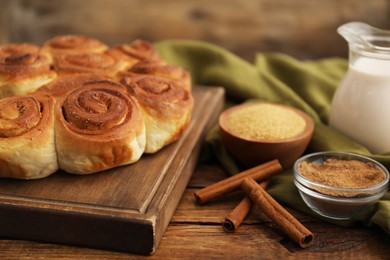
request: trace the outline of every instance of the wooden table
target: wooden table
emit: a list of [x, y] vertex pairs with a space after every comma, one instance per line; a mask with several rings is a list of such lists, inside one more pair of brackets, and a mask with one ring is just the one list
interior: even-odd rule
[[323, 258], [330, 259], [389, 259], [390, 253], [390, 236], [379, 229], [368, 229], [360, 227], [352, 228], [344, 228], [327, 223], [294, 210], [287, 209], [315, 234], [316, 238], [315, 242], [311, 247], [304, 249], [300, 248], [285, 236], [255, 207], [236, 233], [225, 233], [221, 227], [221, 221], [224, 217], [241, 199], [241, 194], [231, 194], [208, 204], [200, 206], [195, 201], [193, 194], [197, 189], [226, 177], [226, 175], [218, 165], [200, 165], [195, 172], [155, 253], [151, 256], [141, 256], [124, 253], [69, 246], [3, 238], [0, 241], [0, 259], [114, 259], [169, 259], [182, 258], [205, 259], [209, 258], [254, 259]]

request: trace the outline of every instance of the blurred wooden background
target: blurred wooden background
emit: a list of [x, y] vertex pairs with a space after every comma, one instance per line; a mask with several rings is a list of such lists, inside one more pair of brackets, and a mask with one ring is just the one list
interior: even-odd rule
[[347, 44], [336, 32], [336, 28], [343, 23], [356, 20], [366, 22], [379, 28], [390, 29], [390, 0], [293, 0], [179, 0], [90, 0], [86, 1], [72, 0], [51, 1], [47, 0], [0, 0], [0, 43], [22, 41], [27, 41], [39, 44], [58, 34], [76, 33], [96, 37], [110, 44], [129, 42], [136, 38], [141, 38], [152, 42], [165, 39], [191, 39], [207, 41], [221, 46], [249, 60], [256, 51], [266, 52], [271, 51], [283, 52], [299, 58], [315, 58], [327, 56], [347, 56]]

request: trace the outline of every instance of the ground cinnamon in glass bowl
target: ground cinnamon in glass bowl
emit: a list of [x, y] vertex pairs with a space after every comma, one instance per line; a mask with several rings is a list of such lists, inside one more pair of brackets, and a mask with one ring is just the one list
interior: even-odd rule
[[294, 165], [294, 182], [297, 187], [302, 198], [311, 209], [321, 215], [329, 218], [338, 219], [349, 219], [377, 201], [381, 197], [386, 193], [389, 183], [389, 173], [385, 167], [378, 162], [367, 157], [350, 153], [330, 152], [322, 152], [307, 155], [298, 159]]

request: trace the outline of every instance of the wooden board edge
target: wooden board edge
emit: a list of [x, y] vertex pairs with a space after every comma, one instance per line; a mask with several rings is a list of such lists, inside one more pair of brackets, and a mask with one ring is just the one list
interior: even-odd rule
[[[186, 164], [182, 165], [183, 169], [182, 168], [183, 173], [180, 177], [175, 179], [170, 187], [166, 192], [167, 198], [159, 200], [159, 204], [156, 208], [160, 209], [166, 206], [166, 201], [170, 199], [171, 209], [166, 211], [159, 210], [156, 221], [155, 228], [155, 242], [150, 254], [153, 254], [156, 250], [161, 239], [183, 194], [186, 187], [196, 167], [204, 139], [207, 133], [215, 124], [224, 105], [224, 89], [220, 87], [210, 87], [208, 98], [205, 102], [207, 105], [202, 109], [214, 111], [208, 114], [211, 116], [208, 118], [203, 118], [204, 122], [204, 126], [200, 135], [200, 140], [203, 142], [198, 142], [193, 146], [193, 150], [187, 159]], [[206, 115], [209, 113], [203, 113]]]
[[[162, 199], [154, 198], [154, 202], [160, 211], [150, 212], [143, 216], [132, 219], [117, 215], [101, 214], [95, 214], [93, 219], [87, 212], [81, 212], [71, 206], [67, 209], [52, 208], [50, 205], [28, 208], [28, 197], [23, 205], [16, 205], [12, 201], [0, 205], [0, 225], [2, 230], [1, 235], [5, 237], [79, 246], [148, 255], [154, 253], [192, 174], [196, 165], [200, 149], [200, 142], [193, 146], [188, 158], [188, 163], [181, 164], [183, 175], [177, 179]], [[200, 134], [202, 141], [207, 131], [214, 123], [223, 105], [223, 98], [224, 92], [222, 88], [208, 87], [208, 97], [211, 103], [202, 109], [213, 111], [208, 118], [204, 118], [204, 125]], [[170, 210], [162, 211], [168, 197], [172, 200], [173, 205]], [[89, 231], [99, 229], [98, 236], [109, 235], [111, 238], [97, 237]], [[60, 234], [59, 238], [52, 235], [52, 230], [56, 230], [56, 234]], [[17, 227], [10, 228], [14, 223], [18, 223]], [[181, 189], [175, 189], [178, 185]]]

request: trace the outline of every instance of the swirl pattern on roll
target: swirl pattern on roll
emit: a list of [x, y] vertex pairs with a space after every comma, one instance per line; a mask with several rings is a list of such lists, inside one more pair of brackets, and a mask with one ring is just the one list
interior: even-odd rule
[[145, 143], [145, 126], [143, 117], [138, 105], [138, 102], [129, 95], [124, 87], [112, 81], [103, 80], [105, 81], [92, 81], [88, 82], [68, 93], [67, 97], [57, 104], [55, 113], [57, 119], [55, 124], [57, 153], [60, 168], [70, 173], [82, 174], [86, 174], [104, 170], [117, 166], [131, 163], [139, 159], [144, 151]]
[[0, 138], [16, 137], [21, 135], [29, 131], [37, 126], [40, 121], [41, 105], [36, 98], [26, 96], [19, 98], [14, 97], [0, 100]]
[[21, 95], [25, 95], [34, 91], [42, 85], [49, 82], [56, 77], [56, 73], [51, 66], [51, 59], [49, 55], [42, 51], [42, 49], [35, 45], [27, 43], [14, 43], [12, 44], [8, 44], [0, 45], [0, 98], [8, 96]]
[[[90, 174], [133, 163], [139, 160], [143, 153], [155, 153], [178, 139], [189, 123], [193, 107], [193, 98], [191, 92], [191, 78], [189, 72], [181, 68], [167, 64], [151, 43], [139, 40], [110, 47], [97, 39], [81, 35], [61, 35], [48, 40], [42, 46], [26, 43], [0, 45], [0, 101], [5, 103], [0, 103], [0, 177], [6, 177], [24, 179], [46, 177], [59, 169], [65, 172], [77, 174]], [[20, 96], [11, 100], [5, 96]]]
[[54, 65], [57, 71], [60, 75], [64, 75], [80, 73], [92, 73], [114, 77], [115, 77], [118, 72], [123, 70], [129, 66], [129, 64], [124, 58], [123, 54], [113, 49], [111, 49], [101, 53], [85, 53], [59, 54], [54, 57]]
[[134, 74], [148, 75], [152, 75], [165, 78], [179, 81], [180, 84], [189, 90], [191, 90], [191, 77], [189, 72], [177, 66], [165, 64], [165, 63], [158, 62], [140, 61], [134, 65], [121, 74], [130, 76]]
[[138, 39], [129, 44], [120, 44], [114, 47], [114, 48], [122, 53], [127, 56], [127, 57], [133, 65], [139, 61], [147, 61], [165, 63], [161, 58], [155, 48], [148, 42]]
[[58, 77], [51, 82], [39, 88], [35, 93], [44, 94], [50, 95], [56, 99], [66, 96], [67, 93], [77, 88], [90, 81], [104, 80], [108, 80], [109, 78], [105, 76], [97, 74], [89, 73], [83, 73], [79, 74], [75, 73], [77, 74], [72, 74], [64, 76]]
[[57, 171], [58, 167], [54, 141], [54, 129], [53, 102], [52, 98], [45, 96], [24, 96], [20, 97], [8, 97], [0, 100], [0, 176], [11, 178], [30, 179], [43, 178]]
[[193, 98], [190, 91], [179, 84], [176, 81], [160, 77], [143, 75], [138, 77], [124, 77], [121, 82], [128, 88], [129, 93], [137, 99], [142, 109], [144, 115], [146, 128], [146, 144], [145, 153], [155, 153], [163, 147], [177, 140], [190, 121], [193, 107]]
[[44, 43], [44, 48], [54, 55], [56, 54], [63, 53], [71, 54], [72, 53], [99, 53], [103, 52], [108, 49], [107, 45], [95, 38], [89, 37], [82, 35], [61, 35], [53, 38], [49, 40]]

